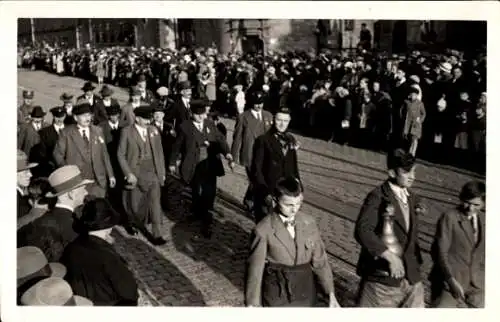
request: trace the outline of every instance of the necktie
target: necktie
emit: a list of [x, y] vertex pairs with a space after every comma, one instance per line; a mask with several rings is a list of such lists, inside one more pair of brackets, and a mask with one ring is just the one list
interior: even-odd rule
[[295, 238], [295, 220], [293, 219], [287, 219], [289, 220], [285, 220], [284, 223], [286, 228], [290, 234], [292, 238]]
[[473, 215], [474, 216], [469, 216], [469, 219], [471, 223], [473, 229], [474, 239], [475, 243], [477, 243], [478, 239], [478, 227], [477, 216]]
[[89, 138], [87, 134], [87, 130], [83, 129], [85, 130], [82, 130], [82, 136], [84, 141], [86, 145], [89, 145], [90, 141], [89, 143]]

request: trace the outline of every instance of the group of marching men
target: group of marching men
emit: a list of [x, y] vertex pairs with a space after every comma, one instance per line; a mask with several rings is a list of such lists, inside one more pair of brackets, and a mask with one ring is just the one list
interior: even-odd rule
[[[172, 182], [176, 176], [191, 189], [191, 211], [193, 219], [201, 222], [201, 235], [210, 239], [217, 178], [225, 174], [222, 158], [226, 159], [231, 170], [238, 163], [246, 169], [249, 184], [244, 203], [257, 222], [251, 238], [245, 278], [245, 305], [250, 306], [315, 306], [318, 285], [327, 294], [330, 308], [339, 306], [334, 290], [333, 276], [323, 242], [313, 216], [299, 211], [303, 200], [303, 186], [299, 174], [297, 154], [301, 144], [287, 131], [291, 118], [289, 109], [282, 107], [273, 115], [263, 109], [263, 92], [253, 92], [249, 109], [239, 115], [235, 126], [232, 147], [227, 144], [225, 129], [209, 112], [210, 104], [203, 100], [191, 100], [191, 86], [189, 82], [180, 83], [177, 96], [171, 96], [166, 88], [160, 87], [155, 95], [146, 89], [145, 78], [139, 78], [138, 85], [130, 89], [130, 102], [123, 106], [119, 105], [109, 87], [103, 86], [99, 98], [94, 92], [95, 87], [89, 82], [82, 87], [84, 93], [73, 106], [73, 97], [66, 93], [61, 96], [64, 106], [52, 108], [53, 124], [43, 127], [44, 110], [32, 104], [33, 92], [23, 92], [24, 103], [19, 109], [17, 173], [18, 233], [18, 302], [24, 305], [138, 305], [137, 283], [126, 263], [112, 247], [111, 229], [120, 224], [133, 236], [139, 231], [155, 246], [165, 245], [166, 241], [161, 234], [162, 196], [178, 200], [179, 189]], [[366, 197], [355, 226], [355, 239], [362, 246], [356, 272], [361, 276], [358, 304], [364, 307], [425, 307], [424, 288], [421, 275], [422, 257], [418, 239], [418, 221], [423, 212], [419, 198], [409, 189], [415, 180], [416, 158], [411, 154], [397, 148], [387, 156], [388, 179]], [[434, 265], [430, 275], [434, 307], [484, 307], [484, 215], [485, 185], [476, 181], [465, 184], [460, 194], [461, 203], [440, 218], [432, 251]], [[403, 249], [403, 254], [394, 254], [381, 238], [383, 218], [389, 205], [395, 210], [393, 232]]]

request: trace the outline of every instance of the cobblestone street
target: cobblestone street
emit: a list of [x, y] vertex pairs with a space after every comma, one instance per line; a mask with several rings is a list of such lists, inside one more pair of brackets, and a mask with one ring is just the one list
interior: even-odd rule
[[[117, 249], [128, 261], [140, 284], [142, 305], [187, 306], [243, 306], [243, 280], [248, 241], [253, 222], [240, 207], [247, 184], [245, 170], [239, 165], [233, 173], [226, 167], [226, 176], [219, 178], [218, 185], [219, 189], [213, 235], [210, 241], [195, 237], [196, 227], [186, 222], [183, 216], [167, 214], [163, 217], [162, 231], [168, 242], [165, 246], [154, 247], [142, 237], [130, 237], [122, 228], [117, 228], [114, 233]], [[325, 242], [336, 281], [339, 301], [345, 306], [352, 306], [358, 283], [354, 270], [359, 250], [353, 236], [354, 223], [363, 200], [367, 193], [385, 179], [385, 155], [305, 137], [298, 135], [301, 146], [299, 153], [299, 164], [305, 191], [305, 201], [302, 210], [315, 216]], [[421, 195], [429, 210], [421, 220], [421, 245], [426, 253], [424, 270], [427, 274], [431, 264], [428, 252], [434, 233], [435, 224], [441, 212], [455, 204], [460, 187], [469, 180], [480, 177], [467, 171], [428, 163], [422, 161], [417, 169], [417, 179], [414, 190]], [[77, 96], [81, 94], [80, 88], [85, 81], [69, 77], [61, 77], [39, 71], [18, 70], [18, 98], [20, 103], [22, 90], [31, 89], [35, 91], [34, 105], [41, 105], [46, 111], [61, 103], [58, 98], [64, 91]], [[128, 97], [127, 91], [112, 86], [115, 92], [114, 96], [122, 105]], [[227, 119], [223, 121], [228, 129], [228, 140], [230, 144], [235, 121]]]

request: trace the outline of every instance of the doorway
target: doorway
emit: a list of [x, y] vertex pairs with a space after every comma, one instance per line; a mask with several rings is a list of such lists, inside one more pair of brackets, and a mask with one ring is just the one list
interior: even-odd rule
[[406, 21], [396, 21], [394, 25], [393, 34], [392, 48], [392, 52], [395, 53], [402, 53], [407, 51], [407, 25]]
[[245, 53], [263, 53], [264, 49], [264, 43], [262, 39], [257, 35], [247, 35], [242, 41], [242, 51]]

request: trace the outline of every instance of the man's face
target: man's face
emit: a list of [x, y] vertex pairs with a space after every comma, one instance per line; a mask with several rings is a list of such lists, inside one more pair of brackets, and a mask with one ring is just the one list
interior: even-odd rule
[[29, 185], [32, 174], [30, 170], [29, 169], [27, 170], [17, 172], [17, 185], [22, 188], [27, 188]]
[[140, 100], [141, 96], [139, 95], [132, 95], [132, 103], [136, 104], [140, 103]]
[[117, 123], [119, 120], [120, 115], [118, 114], [112, 114], [114, 115], [109, 115], [109, 119], [110, 119], [112, 123]]
[[261, 111], [263, 109], [263, 105], [265, 104], [261, 103], [259, 104], [255, 104], [253, 105], [253, 109], [256, 111]]
[[401, 70], [397, 70], [396, 74], [396, 78], [399, 80], [402, 80], [403, 79], [405, 75], [403, 71]]
[[289, 114], [283, 113], [276, 113], [275, 120], [275, 126], [278, 132], [285, 132], [287, 129], [291, 119], [291, 117]]
[[453, 66], [454, 65], [458, 64], [458, 60], [457, 57], [453, 56], [450, 57], [450, 62]]
[[23, 101], [24, 99], [24, 104], [27, 105], [31, 105], [32, 103], [32, 99], [28, 98], [24, 98]]
[[71, 110], [73, 106], [72, 102], [64, 102], [63, 107], [67, 110]]
[[195, 122], [199, 123], [203, 122], [203, 121], [206, 117], [206, 113], [202, 113], [204, 114], [193, 114], [193, 118]]
[[455, 68], [453, 71], [453, 75], [455, 79], [457, 79], [462, 76], [462, 72], [460, 68]]
[[191, 99], [192, 94], [192, 90], [190, 89], [183, 89], [181, 92], [182, 97], [186, 99]]
[[281, 196], [277, 202], [277, 204], [280, 214], [288, 218], [294, 218], [300, 209], [303, 201], [303, 196], [301, 193], [300, 195], [295, 197], [286, 195]]
[[138, 117], [136, 115], [136, 121], [139, 125], [144, 127], [150, 124], [151, 122], [152, 121], [148, 118]]
[[397, 185], [403, 188], [410, 188], [415, 180], [415, 178], [416, 166], [414, 166], [409, 170], [411, 171], [407, 171], [401, 168], [396, 169], [395, 171], [391, 171], [391, 175], [395, 180]]
[[107, 102], [111, 101], [111, 96], [105, 96], [104, 98], [103, 96], [103, 101], [106, 101]]
[[89, 91], [85, 91], [85, 96], [89, 98], [92, 97], [93, 93], [93, 91], [91, 90]]
[[461, 207], [465, 215], [470, 216], [477, 215], [484, 207], [484, 202], [482, 198], [481, 197], [477, 197], [466, 201], [461, 201]]
[[31, 118], [31, 120], [32, 124], [38, 127], [39, 128], [41, 128], [43, 120], [43, 118]]
[[76, 115], [74, 116], [76, 121], [79, 126], [83, 127], [87, 127], [90, 125], [92, 116], [91, 113], [82, 113], [84, 114]]
[[154, 111], [153, 118], [156, 123], [162, 123], [164, 118], [164, 112], [160, 111], [156, 111], [155, 113]]
[[64, 116], [58, 117], [54, 117], [53, 119], [53, 123], [58, 126], [60, 126], [64, 124], [65, 114]]
[[418, 94], [414, 92], [412, 92], [409, 97], [410, 97], [410, 100], [413, 101], [417, 100], [418, 96]]
[[380, 90], [380, 83], [376, 82], [374, 82], [373, 85], [373, 91], [375, 92], [379, 92]]
[[146, 81], [140, 81], [142, 82], [138, 82], [138, 84], [137, 84], [140, 89], [145, 90], [146, 88]]
[[69, 196], [71, 200], [73, 200], [75, 207], [77, 207], [83, 204], [85, 200], [85, 198], [88, 194], [88, 192], [85, 186], [81, 186], [69, 192], [68, 195]]

